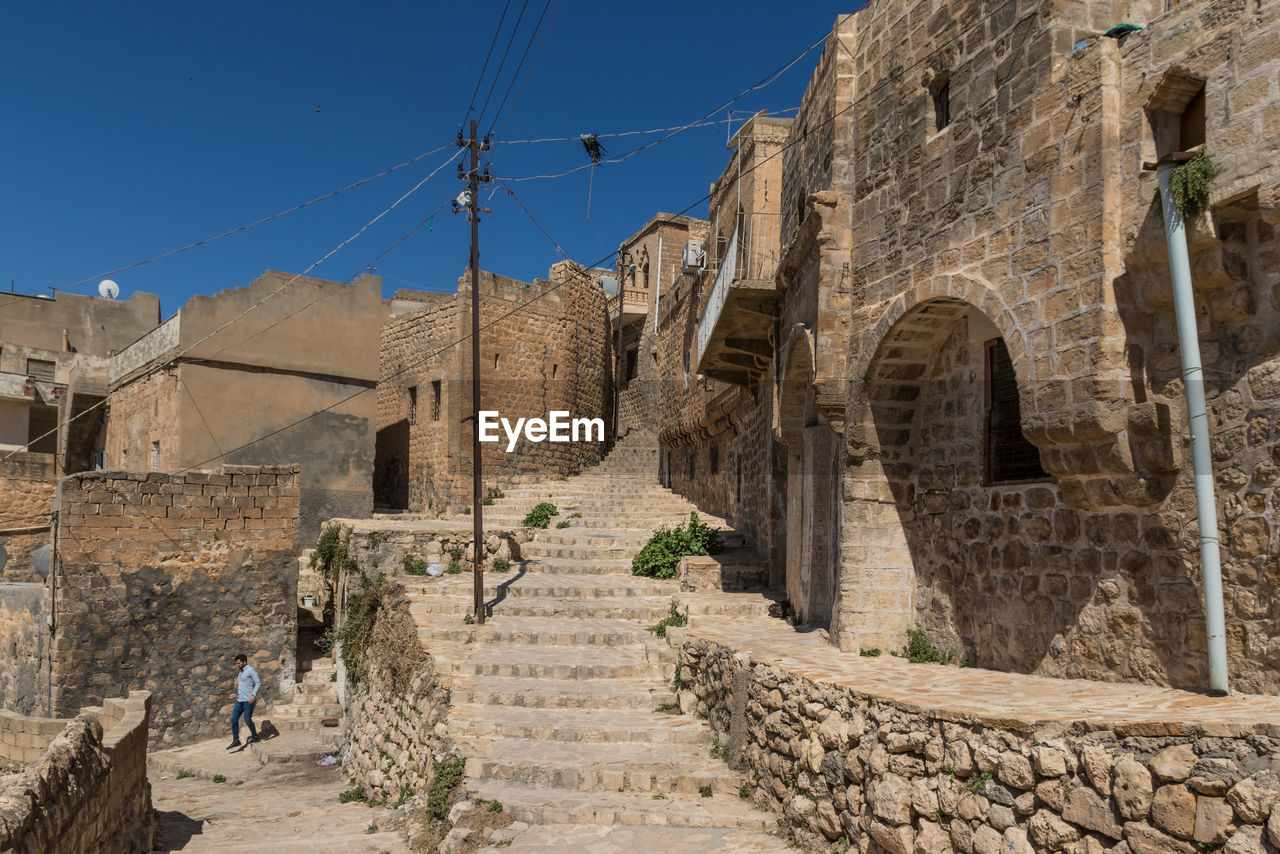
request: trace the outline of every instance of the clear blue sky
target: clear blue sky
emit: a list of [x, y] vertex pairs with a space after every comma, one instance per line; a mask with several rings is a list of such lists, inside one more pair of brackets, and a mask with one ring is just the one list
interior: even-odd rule
[[[504, 4], [496, 0], [452, 4], [396, 2], [343, 3], [299, 2], [18, 4], [7, 10], [0, 55], [4, 205], [0, 209], [0, 286], [32, 294], [94, 276], [76, 292], [94, 293], [97, 275], [242, 225], [363, 178], [455, 139]], [[517, 104], [518, 80], [494, 131], [511, 140], [648, 129], [687, 124], [786, 63], [825, 33], [852, 2], [592, 3], [552, 0], [542, 27], [548, 35]], [[588, 223], [588, 173], [513, 185], [531, 211], [575, 261], [595, 263], [658, 210], [677, 212], [704, 195], [726, 161], [724, 124], [690, 130], [623, 163], [596, 168]], [[300, 273], [419, 181], [456, 149], [451, 148], [377, 181], [242, 234], [113, 277], [124, 290], [159, 293], [167, 316], [193, 295], [246, 284], [267, 268]], [[451, 291], [467, 260], [467, 222], [447, 210], [377, 263], [387, 296], [401, 286]], [[481, 228], [482, 268], [529, 281], [558, 259], [555, 249], [501, 190]], [[453, 164], [311, 275], [344, 281], [461, 189]], [[494, 147], [492, 172], [506, 177], [560, 171], [588, 162], [579, 142]], [[819, 47], [767, 88], [743, 98], [734, 108], [781, 110], [797, 106], [819, 55]], [[531, 0], [481, 129], [488, 127], [544, 3]], [[657, 136], [602, 140], [613, 157]], [[494, 71], [522, 0], [513, 0], [488, 76]], [[704, 202], [689, 213], [706, 216]]]

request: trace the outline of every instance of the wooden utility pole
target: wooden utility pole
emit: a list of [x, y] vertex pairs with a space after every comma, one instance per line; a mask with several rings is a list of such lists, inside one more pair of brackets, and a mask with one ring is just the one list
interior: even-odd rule
[[477, 120], [470, 121], [470, 140], [464, 141], [460, 130], [457, 145], [470, 147], [470, 169], [464, 176], [468, 183], [469, 199], [467, 205], [471, 226], [470, 256], [472, 325], [471, 333], [472, 355], [472, 443], [474, 544], [473, 549], [473, 613], [477, 624], [485, 624], [486, 610], [484, 603], [484, 540], [482, 510], [482, 464], [479, 414], [481, 406], [480, 347], [479, 251], [478, 246], [480, 213], [479, 200], [479, 184], [490, 180], [488, 173], [481, 175], [479, 169], [480, 151], [489, 149], [488, 135], [482, 142], [477, 140]]

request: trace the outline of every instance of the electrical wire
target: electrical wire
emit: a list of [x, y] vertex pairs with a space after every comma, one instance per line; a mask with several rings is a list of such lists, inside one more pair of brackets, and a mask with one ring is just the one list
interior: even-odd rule
[[496, 110], [488, 132], [491, 134], [499, 119], [516, 82], [520, 77], [520, 73], [537, 36], [550, 5], [551, 0], [546, 0], [541, 14], [526, 44], [525, 48], [508, 84], [502, 100]]
[[658, 139], [638, 147], [620, 156], [586, 164], [558, 173], [529, 176], [503, 176], [500, 180], [516, 182], [564, 177], [603, 164], [614, 164], [623, 162], [646, 150], [662, 143], [709, 119], [713, 115], [727, 108], [749, 94], [768, 86], [820, 45], [824, 43], [833, 31], [840, 25], [838, 21], [836, 26], [784, 65], [756, 83], [746, 88], [730, 99], [691, 122], [674, 129]]
[[[736, 118], [722, 118], [702, 121], [693, 124], [681, 126], [619, 132], [594, 134], [598, 139], [616, 138], [639, 135], [646, 135], [709, 126], [727, 124], [741, 120]], [[568, 142], [581, 143], [581, 135], [578, 136], [515, 140], [503, 140], [500, 135], [491, 142], [492, 146], [548, 143], [555, 142]], [[799, 107], [793, 107], [767, 113], [771, 116], [780, 117], [787, 113], [797, 112]]]
[[483, 106], [477, 118], [477, 125], [482, 123], [495, 88], [498, 81], [501, 77], [503, 68], [514, 42], [528, 4], [528, 0], [523, 0], [522, 6], [510, 36], [501, 61], [492, 81]]
[[466, 115], [470, 115], [474, 107], [475, 100], [486, 73], [489, 62], [498, 39], [501, 33], [502, 27], [504, 21], [510, 5], [510, 0], [506, 0], [501, 16], [492, 38], [491, 43], [475, 87], [467, 110]]
[[503, 125], [500, 135], [504, 135], [507, 129], [519, 103], [543, 49], [560, 10], [563, 0], [557, 0], [556, 8], [548, 25], [533, 61], [526, 72], [524, 80], [517, 94], [516, 100], [507, 116], [507, 120]]
[[[409, 160], [336, 190], [324, 194], [279, 212], [212, 236], [134, 263], [129, 264], [61, 286], [49, 287], [44, 289], [53, 292], [69, 290], [99, 279], [144, 266], [209, 244], [226, 237], [243, 232], [285, 216], [382, 178], [451, 147], [453, 142], [418, 155]], [[1, 307], [15, 300], [0, 303]]]
[[[464, 149], [459, 149], [429, 174], [355, 232], [300, 273], [296, 274], [278, 288], [184, 349], [140, 375], [135, 381], [151, 376], [166, 368], [196, 347], [204, 343], [278, 294], [306, 275], [353, 241], [415, 193], [435, 174], [461, 155]], [[46, 433], [29, 442], [23, 448], [12, 451], [0, 459], [6, 460], [19, 453], [42, 439], [55, 434], [64, 426], [105, 404], [115, 393], [110, 393]]]

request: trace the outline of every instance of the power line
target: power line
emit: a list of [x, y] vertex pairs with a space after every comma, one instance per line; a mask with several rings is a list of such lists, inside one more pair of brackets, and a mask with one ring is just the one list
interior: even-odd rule
[[533, 68], [535, 67], [556, 19], [563, 0], [557, 0], [556, 8], [548, 25], [533, 61], [530, 65], [516, 98], [500, 133], [505, 134], [531, 76]]
[[470, 114], [474, 107], [475, 100], [486, 73], [489, 62], [498, 39], [501, 33], [503, 23], [510, 5], [510, 0], [506, 0], [500, 19], [496, 28], [487, 54], [471, 98], [466, 115]]
[[500, 78], [508, 56], [513, 45], [529, 1], [523, 0], [522, 6], [510, 36], [501, 61], [492, 81], [483, 106], [477, 118], [477, 123], [483, 120], [497, 83]]
[[640, 146], [620, 156], [586, 164], [559, 173], [529, 176], [503, 177], [500, 180], [515, 182], [564, 177], [602, 164], [621, 163], [648, 149], [660, 144], [708, 119], [753, 92], [768, 86], [826, 40], [839, 25], [838, 21], [827, 33], [781, 67], [739, 93], [727, 101], [691, 122], [673, 129], [661, 138]]
[[[178, 353], [139, 376], [138, 380], [151, 376], [162, 370], [193, 349], [211, 338], [287, 288], [353, 241], [412, 195], [445, 166], [458, 157], [460, 152], [456, 152], [427, 176], [355, 232], [300, 273], [296, 274], [281, 286]], [[46, 433], [27, 443], [23, 448], [12, 451], [1, 459], [6, 460], [44, 438], [55, 434], [65, 425], [102, 406], [113, 396], [114, 392], [109, 392], [106, 396]]]
[[[446, 144], [418, 155], [409, 160], [336, 190], [324, 194], [284, 210], [249, 223], [143, 260], [112, 269], [102, 273], [79, 280], [66, 285], [45, 288], [53, 292], [69, 290], [95, 280], [144, 266], [214, 242], [223, 238], [249, 230], [320, 202], [332, 198], [396, 172], [450, 147], [453, 144]], [[16, 299], [0, 303], [1, 307]]]
[[550, 5], [551, 0], [546, 0], [541, 14], [530, 36], [515, 70], [512, 75], [502, 100], [497, 108], [490, 126], [489, 133], [491, 134], [505, 106], [516, 81], [520, 77], [520, 73], [536, 38]]
[[[687, 125], [680, 126], [618, 132], [593, 134], [599, 139], [616, 138], [638, 135], [644, 135], [732, 123], [741, 120], [736, 118], [723, 118], [701, 121]], [[491, 141], [494, 146], [508, 145], [535, 144], [555, 142], [568, 142], [581, 143], [581, 135], [577, 136], [515, 140], [503, 140], [500, 136]], [[785, 114], [798, 111], [800, 107], [791, 107], [769, 113], [770, 116], [781, 117]]]

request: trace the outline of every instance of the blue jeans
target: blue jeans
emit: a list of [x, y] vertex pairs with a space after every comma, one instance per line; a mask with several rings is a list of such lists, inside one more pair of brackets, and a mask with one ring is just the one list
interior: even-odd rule
[[249, 730], [251, 738], [256, 739], [257, 735], [256, 729], [252, 719], [252, 714], [255, 703], [246, 701], [236, 701], [233, 710], [231, 718], [231, 728], [234, 741], [239, 741], [239, 720], [242, 714], [245, 722]]

